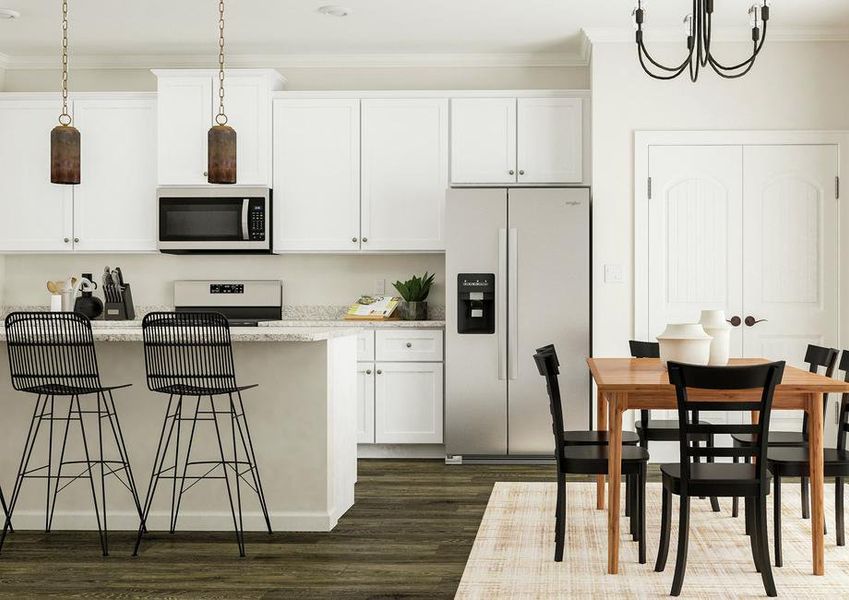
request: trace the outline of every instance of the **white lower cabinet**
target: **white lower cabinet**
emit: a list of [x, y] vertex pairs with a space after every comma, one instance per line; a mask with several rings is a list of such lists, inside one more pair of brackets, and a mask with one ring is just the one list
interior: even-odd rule
[[383, 363], [377, 362], [375, 373], [375, 443], [390, 444], [408, 443], [413, 444], [437, 444], [443, 442], [443, 365], [439, 363]]
[[362, 444], [371, 444], [375, 442], [375, 382], [374, 365], [370, 363], [359, 363], [357, 371], [357, 443]]

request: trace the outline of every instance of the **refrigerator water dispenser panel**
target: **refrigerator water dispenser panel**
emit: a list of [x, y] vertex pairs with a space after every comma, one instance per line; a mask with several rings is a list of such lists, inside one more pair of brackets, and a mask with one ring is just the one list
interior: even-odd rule
[[459, 334], [495, 334], [495, 275], [491, 273], [459, 273], [457, 284], [458, 301], [457, 306], [457, 328]]

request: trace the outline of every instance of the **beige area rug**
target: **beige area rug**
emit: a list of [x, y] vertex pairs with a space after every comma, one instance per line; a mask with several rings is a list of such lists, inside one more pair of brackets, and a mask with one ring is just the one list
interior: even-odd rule
[[[637, 544], [624, 535], [620, 545], [620, 574], [606, 575], [606, 512], [595, 510], [595, 483], [567, 483], [567, 512], [566, 545], [563, 563], [554, 563], [554, 516], [556, 485], [552, 483], [495, 483], [455, 598], [464, 599], [578, 598], [583, 599], [667, 598], [671, 587], [676, 555], [678, 509], [675, 497], [671, 543], [665, 572], [654, 573], [660, 527], [661, 483], [647, 485], [647, 565], [637, 563]], [[755, 570], [742, 515], [735, 519], [730, 516], [730, 499], [720, 499], [722, 513], [711, 513], [708, 500], [692, 499], [690, 545], [682, 598], [766, 598], [761, 579]], [[834, 534], [834, 484], [826, 486], [828, 536], [825, 543], [826, 576], [812, 576], [810, 520], [801, 520], [799, 484], [791, 482], [782, 487], [784, 568], [772, 568], [780, 598], [849, 598], [849, 546], [837, 547]], [[772, 502], [768, 499], [770, 552], [772, 562]], [[627, 520], [622, 517], [622, 526], [627, 528]]]

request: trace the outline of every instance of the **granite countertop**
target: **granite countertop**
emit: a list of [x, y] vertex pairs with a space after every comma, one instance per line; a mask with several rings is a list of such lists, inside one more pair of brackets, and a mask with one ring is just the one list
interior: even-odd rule
[[[232, 342], [311, 342], [324, 341], [334, 338], [359, 334], [360, 328], [308, 327], [273, 326], [271, 327], [233, 327], [230, 329]], [[143, 338], [142, 330], [140, 321], [93, 321], [92, 326], [94, 340], [98, 342], [141, 342]], [[5, 330], [0, 326], [0, 341], [6, 341]]]
[[260, 327], [311, 327], [354, 328], [364, 329], [383, 328], [403, 328], [426, 329], [443, 329], [445, 326], [445, 320], [433, 320], [411, 321], [400, 320], [380, 321], [329, 319], [327, 320], [292, 320], [270, 321], [260, 323]]

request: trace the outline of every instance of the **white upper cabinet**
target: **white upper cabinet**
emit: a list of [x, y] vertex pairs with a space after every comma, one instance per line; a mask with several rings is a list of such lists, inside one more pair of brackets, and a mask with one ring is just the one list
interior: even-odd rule
[[156, 100], [152, 96], [141, 98], [87, 99], [74, 101], [75, 123], [82, 133], [81, 156], [81, 184], [74, 189], [74, 250], [85, 252], [152, 252], [156, 250]]
[[550, 184], [581, 183], [583, 179], [583, 102], [581, 98], [552, 97], [523, 97], [518, 98], [452, 98], [451, 125], [451, 181], [455, 184]]
[[27, 251], [64, 252], [73, 250], [73, 186], [50, 184], [50, 131], [58, 123], [57, 118], [61, 111], [61, 100], [53, 100], [0, 100], [0, 168], [3, 174], [0, 183], [0, 252], [23, 252]]
[[517, 182], [522, 183], [581, 183], [583, 174], [582, 156], [583, 134], [582, 130], [583, 118], [582, 109], [583, 101], [579, 98], [519, 98], [517, 125], [518, 130], [517, 161]]
[[516, 179], [516, 98], [456, 98], [451, 100], [451, 182], [465, 184], [487, 183], [514, 183]]
[[347, 251], [360, 249], [360, 101], [347, 99], [276, 99], [274, 103], [274, 213], [274, 248], [278, 251]]
[[[155, 70], [158, 81], [158, 177], [160, 185], [207, 185], [207, 134], [218, 111], [218, 86], [217, 73], [210, 70]], [[237, 184], [271, 186], [271, 91], [282, 89], [285, 81], [276, 71], [259, 69], [227, 70], [225, 81], [225, 111], [229, 123], [237, 132]]]
[[408, 99], [361, 100], [362, 144], [361, 241], [363, 250], [382, 251], [444, 251], [444, 216], [445, 192], [448, 185], [448, 99]]

